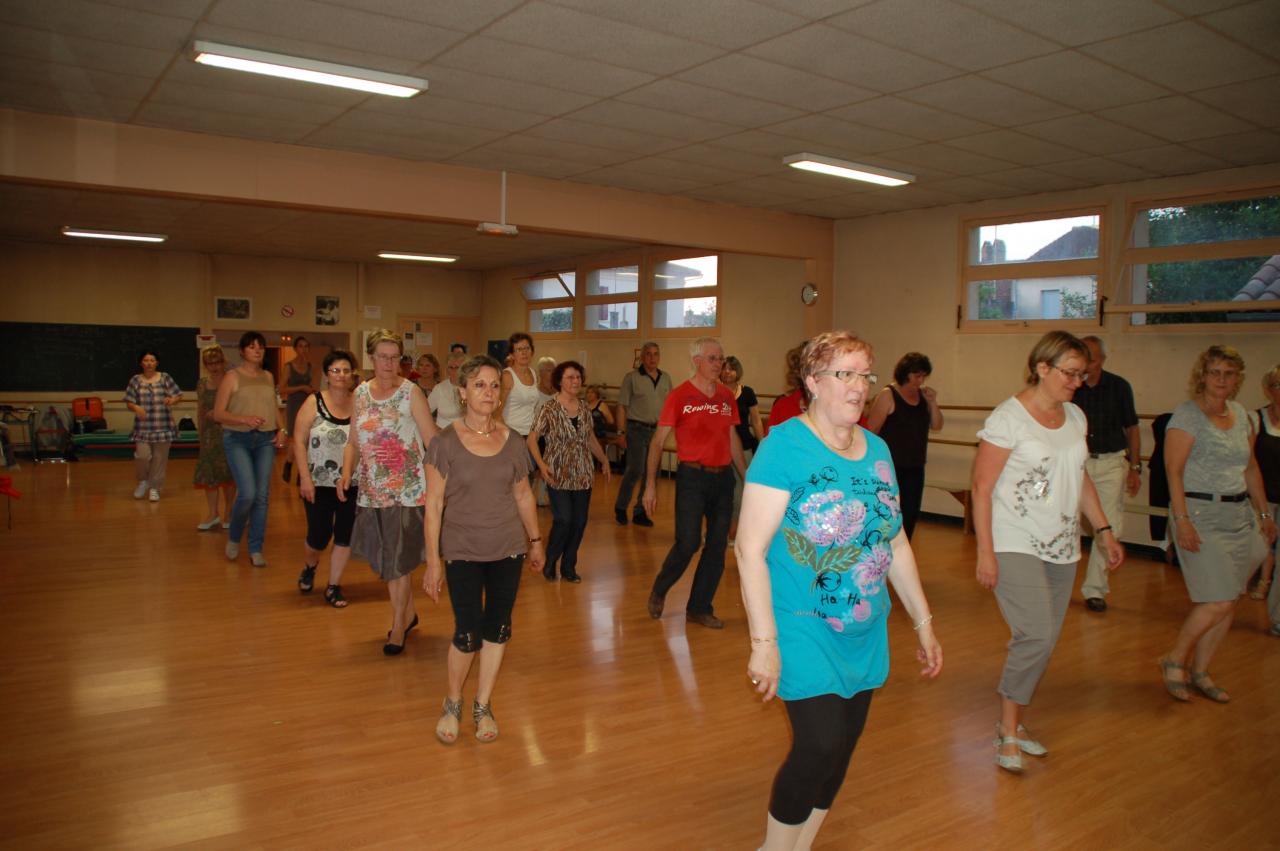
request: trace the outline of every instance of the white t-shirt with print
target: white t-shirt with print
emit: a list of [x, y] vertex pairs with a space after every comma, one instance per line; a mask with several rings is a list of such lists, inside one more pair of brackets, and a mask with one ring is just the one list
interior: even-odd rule
[[1080, 527], [1078, 518], [1086, 457], [1086, 417], [1075, 404], [1065, 403], [1066, 422], [1056, 430], [1040, 425], [1016, 397], [1010, 397], [992, 411], [978, 435], [980, 439], [1011, 452], [994, 488], [992, 518], [994, 551], [1030, 554], [1046, 562], [1063, 564], [1077, 561], [1080, 554]]

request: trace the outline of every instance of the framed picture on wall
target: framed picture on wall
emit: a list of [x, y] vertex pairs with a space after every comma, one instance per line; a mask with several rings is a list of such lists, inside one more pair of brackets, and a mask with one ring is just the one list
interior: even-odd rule
[[230, 297], [220, 296], [215, 298], [215, 317], [219, 320], [231, 320], [248, 321], [252, 319], [252, 299], [248, 297]]
[[320, 326], [336, 326], [340, 320], [340, 298], [336, 296], [330, 296], [316, 295], [315, 300], [315, 325]]

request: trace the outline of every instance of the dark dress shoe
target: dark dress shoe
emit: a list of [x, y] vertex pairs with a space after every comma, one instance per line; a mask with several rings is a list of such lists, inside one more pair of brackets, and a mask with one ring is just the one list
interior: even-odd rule
[[1103, 598], [1089, 598], [1085, 600], [1085, 605], [1088, 610], [1099, 613], [1107, 611], [1107, 604]]
[[647, 602], [647, 608], [649, 616], [654, 619], [659, 619], [662, 617], [665, 601], [663, 597], [655, 593], [651, 593]]
[[556, 577], [556, 573], [554, 565], [548, 564], [542, 569], [542, 574], [547, 581], [555, 581]]
[[653, 521], [649, 519], [645, 513], [641, 512], [633, 515], [632, 521], [635, 525], [645, 527], [653, 527], [654, 525]]
[[705, 613], [686, 613], [686, 618], [687, 622], [697, 624], [710, 629], [723, 629], [725, 623], [713, 614], [709, 612]]
[[625, 526], [628, 522], [627, 514], [624, 509], [615, 509], [615, 518], [618, 525]]
[[562, 573], [562, 579], [567, 582], [576, 584], [581, 583], [582, 579], [577, 573]]

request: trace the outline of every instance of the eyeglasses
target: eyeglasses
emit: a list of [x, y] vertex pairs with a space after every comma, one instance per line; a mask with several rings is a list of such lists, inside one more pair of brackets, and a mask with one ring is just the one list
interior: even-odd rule
[[1079, 370], [1066, 370], [1053, 364], [1052, 368], [1058, 370], [1068, 381], [1082, 383], [1084, 382], [1087, 376], [1087, 372]]
[[861, 379], [869, 385], [875, 386], [878, 382], [878, 376], [873, 373], [861, 373], [854, 370], [822, 370], [813, 374], [820, 376], [829, 375], [846, 384], [852, 384], [855, 378]]
[[[1232, 369], [1226, 370], [1218, 368], [1205, 370], [1205, 376], [1217, 379], [1223, 379], [1232, 380], [1238, 378], [1240, 374], [1239, 370]], [[1273, 388], [1277, 385], [1272, 385]]]
[[1272, 390], [1280, 390], [1280, 381], [1276, 381], [1268, 383], [1267, 387]]
[[332, 367], [327, 371], [331, 374], [336, 375], [349, 375], [354, 371], [349, 368], [344, 368]]
[[533, 350], [531, 346], [525, 345], [518, 345], [512, 348], [514, 352], [530, 352]]
[[700, 356], [702, 359], [712, 363], [723, 363], [725, 360], [725, 356], [719, 355], [704, 354]]
[[372, 355], [373, 359], [379, 361], [386, 363], [398, 363], [401, 355], [395, 354], [380, 354], [376, 353]]

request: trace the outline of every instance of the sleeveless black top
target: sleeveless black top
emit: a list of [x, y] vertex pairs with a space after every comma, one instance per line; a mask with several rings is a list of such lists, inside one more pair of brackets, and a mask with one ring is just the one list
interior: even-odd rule
[[1267, 409], [1261, 407], [1258, 411], [1259, 419], [1259, 431], [1255, 441], [1255, 454], [1263, 481], [1267, 500], [1272, 503], [1280, 503], [1280, 437], [1273, 436], [1267, 430]]
[[922, 397], [916, 405], [908, 404], [894, 386], [888, 386], [894, 397], [894, 410], [885, 420], [878, 435], [888, 444], [896, 469], [922, 469], [926, 463], [929, 427], [931, 418], [927, 401]]

